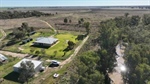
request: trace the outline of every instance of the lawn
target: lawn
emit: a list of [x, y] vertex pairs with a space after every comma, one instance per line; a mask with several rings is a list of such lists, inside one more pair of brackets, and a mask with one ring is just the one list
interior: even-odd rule
[[[35, 35], [29, 36], [34, 39], [40, 36], [41, 36], [45, 37], [50, 36], [54, 34], [54, 32], [49, 29], [41, 29], [37, 30], [37, 33], [33, 34]], [[5, 50], [15, 52], [20, 52], [20, 50], [18, 48], [22, 42], [18, 42], [20, 43], [17, 43], [11, 46], [6, 46], [2, 49]], [[7, 39], [6, 39], [2, 42], [7, 42], [9, 40]], [[9, 33], [11, 33], [10, 31]], [[27, 42], [27, 44], [28, 44], [28, 43]]]
[[[13, 73], [13, 65], [20, 61], [21, 59], [10, 57], [8, 55], [8, 62], [4, 63], [5, 64], [0, 65], [0, 78], [4, 78], [4, 82], [3, 80], [2, 84], [17, 84], [16, 78], [18, 74]], [[11, 75], [12, 73], [13, 75], [14, 76]]]
[[[70, 33], [65, 32], [65, 33], [58, 34], [55, 36], [53, 36], [59, 40], [56, 44], [55, 44], [49, 48], [48, 49], [44, 49], [45, 51], [45, 56], [49, 58], [57, 59], [62, 60], [67, 58], [73, 51], [72, 49], [72, 51], [68, 51], [64, 56], [64, 51], [63, 50], [68, 47], [67, 41], [70, 41], [68, 40], [75, 42], [73, 43], [77, 43], [79, 41], [74, 39], [77, 37], [77, 36]], [[29, 53], [32, 54], [36, 51], [41, 51], [42, 49], [43, 48], [31, 47], [33, 41], [31, 42], [30, 42], [26, 44], [21, 48], [25, 49], [21, 52], [25, 53]], [[33, 53], [29, 51], [31, 50], [31, 49], [35, 51]]]

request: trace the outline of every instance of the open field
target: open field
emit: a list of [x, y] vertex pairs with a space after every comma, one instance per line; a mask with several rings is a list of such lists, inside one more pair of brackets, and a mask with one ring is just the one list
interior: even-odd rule
[[41, 22], [38, 18], [34, 17], [30, 17], [32, 18], [28, 18], [16, 19], [10, 19], [4, 20], [0, 20], [0, 28], [5, 29], [10, 29], [18, 27], [20, 27], [23, 22], [27, 22], [29, 25], [29, 26], [41, 28], [49, 28], [45, 23]]
[[[82, 30], [83, 32], [84, 28], [80, 28], [76, 26], [75, 25], [79, 22], [77, 21], [81, 18], [83, 18], [87, 21], [91, 22], [91, 25], [94, 27], [98, 25], [100, 21], [116, 17], [117, 16], [124, 16], [124, 13], [129, 13], [129, 17], [131, 15], [140, 15], [140, 16], [144, 14], [150, 13], [150, 11], [149, 10], [133, 9], [77, 9], [79, 10], [75, 9], [69, 9], [71, 10], [62, 9], [55, 9], [54, 11], [54, 8], [41, 9], [36, 8], [35, 10], [40, 10], [41, 12], [45, 12], [49, 13], [53, 12], [57, 12], [58, 14], [53, 15], [55, 16], [43, 17], [36, 17], [26, 18], [14, 19], [0, 20], [0, 28], [4, 29], [8, 29], [16, 27], [19, 27], [22, 23], [23, 22], [27, 22], [29, 25], [30, 26], [41, 28], [48, 28], [48, 26], [44, 24], [46, 23], [40, 21], [40, 20], [44, 20], [51, 24], [51, 25], [57, 29], [59, 29], [64, 30], [62, 29], [71, 30], [71, 29], [74, 30]], [[72, 20], [72, 23], [69, 23], [72, 25], [60, 25], [58, 24], [63, 24], [64, 17], [65, 18], [67, 18]], [[26, 8], [25, 10], [30, 10]], [[59, 25], [54, 25], [57, 24]]]

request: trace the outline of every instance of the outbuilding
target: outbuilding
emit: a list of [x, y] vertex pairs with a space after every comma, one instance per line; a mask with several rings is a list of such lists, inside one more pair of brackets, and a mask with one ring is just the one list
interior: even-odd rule
[[19, 70], [21, 66], [21, 63], [24, 62], [30, 61], [34, 64], [34, 68], [35, 72], [37, 72], [41, 70], [43, 66], [42, 67], [42, 63], [44, 62], [40, 61], [29, 59], [23, 58], [25, 59], [23, 59], [13, 66], [14, 72], [18, 72], [19, 74]]
[[4, 61], [8, 60], [8, 58], [1, 54], [0, 55], [0, 62], [4, 62]]

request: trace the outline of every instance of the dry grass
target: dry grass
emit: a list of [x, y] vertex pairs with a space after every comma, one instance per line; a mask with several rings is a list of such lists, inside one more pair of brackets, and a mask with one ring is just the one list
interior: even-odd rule
[[[96, 26], [98, 25], [100, 21], [116, 17], [117, 16], [123, 16], [125, 12], [126, 13], [129, 13], [131, 15], [140, 15], [140, 16], [144, 14], [150, 13], [149, 10], [142, 10], [122, 9], [96, 9], [88, 10], [90, 9], [85, 10], [81, 9], [77, 10], [73, 9], [75, 10], [67, 10], [63, 9], [65, 10], [55, 9], [57, 10], [51, 9], [37, 9], [35, 10], [39, 10], [43, 12], [50, 12], [48, 13], [54, 12], [52, 13], [58, 12], [58, 14], [54, 16], [46, 17], [34, 17], [28, 18], [14, 19], [0, 20], [0, 28], [7, 29], [8, 29], [20, 26], [23, 22], [27, 22], [30, 26], [37, 27], [47, 28], [48, 26], [44, 23], [40, 21], [41, 19], [46, 21], [50, 23], [53, 26], [57, 28], [58, 27], [54, 25], [57, 24], [62, 24], [65, 17], [66, 19], [66, 17], [72, 20], [72, 23], [70, 24], [77, 24], [79, 19], [82, 18], [83, 18], [87, 21], [91, 22], [92, 26]], [[77, 28], [73, 26], [69, 26], [70, 28], [71, 29]], [[64, 25], [63, 27], [62, 25], [62, 28], [69, 27]], [[61, 29], [61, 26], [58, 28]]]
[[26, 22], [30, 25], [29, 26], [41, 28], [48, 28], [48, 27], [45, 23], [41, 22], [39, 18], [33, 17], [29, 18], [26, 18], [14, 19], [0, 20], [0, 28], [4, 29], [8, 29], [18, 27], [20, 27], [23, 22]]

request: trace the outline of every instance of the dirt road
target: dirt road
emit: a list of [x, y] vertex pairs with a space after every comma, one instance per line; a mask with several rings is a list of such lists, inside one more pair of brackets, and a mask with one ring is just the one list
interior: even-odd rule
[[6, 55], [14, 57], [23, 58], [29, 54], [25, 54], [15, 53], [7, 51], [0, 51], [0, 53]]
[[[10, 56], [15, 57], [23, 58], [29, 54], [23, 54], [10, 52], [8, 51], [4, 51], [0, 50], [0, 53], [6, 55]], [[0, 40], [1, 42], [6, 36], [6, 34], [3, 29], [0, 29], [1, 33], [2, 31], [3, 36]]]
[[55, 34], [51, 36], [53, 36], [57, 34], [57, 30], [53, 27], [47, 22], [43, 20], [39, 20], [42, 22], [46, 23], [55, 33]]
[[62, 66], [72, 61], [72, 60], [77, 54], [80, 50], [87, 40], [88, 40], [89, 36], [87, 36], [82, 42], [75, 50], [73, 54], [68, 58], [59, 64]]
[[6, 34], [3, 29], [0, 29], [0, 31], [1, 31], [3, 35], [1, 39], [0, 40], [1, 42], [6, 36]]

